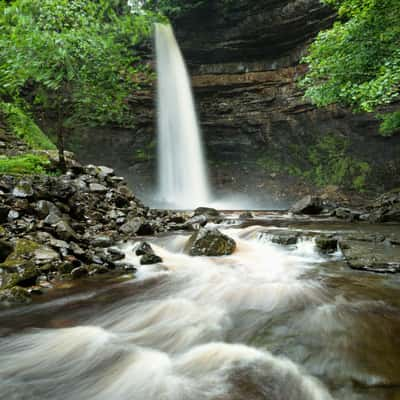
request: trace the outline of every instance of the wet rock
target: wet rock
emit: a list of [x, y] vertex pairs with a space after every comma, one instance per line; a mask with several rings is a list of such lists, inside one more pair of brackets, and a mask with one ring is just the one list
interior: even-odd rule
[[96, 183], [91, 183], [89, 186], [89, 190], [94, 193], [105, 193], [109, 190], [104, 185]]
[[194, 216], [203, 215], [209, 218], [217, 218], [221, 216], [221, 213], [217, 210], [213, 208], [205, 207], [198, 207], [198, 208], [194, 210]]
[[282, 233], [280, 234], [274, 234], [271, 239], [272, 243], [288, 246], [289, 245], [293, 245], [297, 244], [298, 240], [298, 234], [294, 233]]
[[203, 227], [208, 223], [208, 219], [207, 216], [203, 215], [198, 215], [193, 217], [188, 220], [182, 225], [179, 227], [182, 228], [182, 229], [196, 231]]
[[36, 242], [26, 239], [19, 239], [15, 244], [13, 251], [8, 256], [0, 266], [1, 268], [16, 271], [20, 268], [24, 268], [25, 265], [29, 264], [29, 260], [30, 260], [34, 257], [34, 253], [41, 245]]
[[52, 211], [50, 211], [48, 215], [45, 217], [44, 222], [45, 224], [50, 225], [56, 225], [58, 222], [62, 221], [62, 216], [58, 213], [56, 213]]
[[104, 248], [112, 246], [114, 243], [113, 239], [111, 237], [104, 235], [98, 235], [100, 236], [96, 236], [91, 240], [91, 244], [96, 247], [100, 247]]
[[370, 222], [400, 222], [400, 189], [395, 189], [378, 197], [369, 209], [370, 213], [369, 218]]
[[292, 213], [297, 214], [315, 215], [320, 214], [323, 210], [323, 205], [322, 201], [319, 197], [308, 195], [301, 199], [301, 200], [294, 204], [290, 210]]
[[108, 268], [104, 265], [93, 264], [88, 267], [89, 272], [89, 275], [102, 275], [107, 274], [110, 272]]
[[154, 254], [145, 254], [141, 257], [140, 261], [141, 265], [150, 265], [160, 263], [163, 261], [162, 258]]
[[40, 276], [40, 271], [35, 267], [31, 264], [26, 264], [23, 269], [18, 272], [12, 273], [7, 273], [3, 274], [2, 288], [9, 289], [15, 286], [27, 287], [34, 286], [38, 277]]
[[236, 244], [234, 240], [226, 235], [222, 234], [219, 230], [215, 229], [208, 229], [202, 228], [193, 234], [188, 240], [185, 247], [185, 251], [189, 254], [193, 256], [220, 256], [229, 255], [233, 253], [236, 248]]
[[73, 279], [80, 279], [84, 277], [88, 276], [89, 272], [86, 267], [76, 267], [78, 268], [74, 268], [71, 272], [71, 275]]
[[320, 252], [328, 254], [336, 252], [338, 248], [338, 240], [335, 238], [333, 238], [325, 236], [317, 236], [315, 242], [317, 248]]
[[98, 166], [97, 168], [97, 172], [98, 176], [102, 179], [104, 179], [108, 177], [110, 177], [114, 175], [114, 170], [111, 168], [104, 166]]
[[14, 210], [10, 210], [8, 214], [7, 219], [8, 221], [12, 221], [16, 220], [20, 217], [20, 213], [18, 211]]
[[357, 211], [352, 210], [348, 208], [343, 207], [339, 207], [339, 208], [334, 209], [331, 215], [336, 217], [340, 219], [343, 219], [349, 221], [359, 220], [362, 213]]
[[14, 287], [10, 289], [0, 290], [0, 303], [7, 306], [17, 304], [28, 304], [31, 302], [31, 298], [28, 291], [27, 290], [20, 287]]
[[31, 183], [26, 181], [20, 181], [14, 188], [12, 192], [12, 195], [17, 198], [25, 198], [32, 197], [34, 193]]
[[339, 240], [339, 246], [345, 258], [347, 263], [352, 269], [378, 273], [396, 273], [400, 272], [400, 246], [392, 246], [385, 241], [381, 242], [354, 240]]
[[7, 258], [13, 251], [14, 250], [14, 246], [9, 242], [2, 240], [0, 240], [0, 263], [4, 262]]
[[138, 256], [146, 255], [146, 254], [150, 255], [154, 254], [154, 251], [150, 244], [149, 244], [146, 242], [140, 242], [135, 249], [135, 254]]
[[251, 219], [253, 218], [253, 214], [252, 213], [248, 211], [248, 212], [241, 213], [239, 216], [239, 219], [243, 219], [243, 220], [247, 219]]

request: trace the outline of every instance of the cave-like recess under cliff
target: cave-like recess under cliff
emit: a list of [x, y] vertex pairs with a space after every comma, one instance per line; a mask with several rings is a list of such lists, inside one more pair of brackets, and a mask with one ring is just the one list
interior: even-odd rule
[[[309, 44], [320, 30], [328, 28], [336, 18], [334, 12], [316, 0], [239, 0], [231, 3], [208, 0], [200, 7], [173, 21], [177, 36], [190, 70], [207, 152], [210, 174], [218, 191], [250, 193], [262, 205], [272, 198], [276, 204], [300, 196], [309, 190], [304, 184], [305, 172], [316, 165], [310, 165], [309, 154], [314, 149], [321, 151], [320, 141], [334, 144], [326, 155], [328, 160], [336, 150], [341, 151], [358, 166], [368, 164], [370, 172], [366, 180], [366, 186], [378, 191], [387, 190], [400, 185], [400, 137], [384, 138], [378, 134], [378, 122], [369, 114], [353, 114], [346, 110], [336, 107], [318, 110], [307, 101], [296, 85], [296, 79], [304, 73], [306, 66], [299, 63]], [[148, 192], [156, 183], [154, 86], [131, 98], [132, 109], [136, 112], [137, 127], [133, 130], [102, 130], [90, 131], [74, 139], [75, 149], [84, 161], [94, 161], [113, 165], [130, 179], [133, 188], [142, 193]], [[87, 140], [91, 146], [84, 145]]]

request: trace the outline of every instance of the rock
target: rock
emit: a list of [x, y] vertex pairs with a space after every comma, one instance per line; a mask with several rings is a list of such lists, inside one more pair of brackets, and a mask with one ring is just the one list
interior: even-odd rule
[[251, 219], [253, 218], [253, 214], [251, 212], [247, 211], [247, 212], [242, 213], [239, 215], [239, 219]]
[[321, 213], [323, 209], [323, 206], [322, 201], [319, 197], [308, 195], [301, 199], [301, 200], [294, 204], [290, 210], [292, 213], [297, 214], [316, 215]]
[[160, 263], [163, 261], [162, 258], [154, 254], [145, 254], [141, 257], [140, 261], [141, 265], [148, 265]]
[[100, 236], [96, 236], [91, 240], [91, 244], [96, 247], [100, 247], [104, 248], [112, 246], [114, 243], [113, 239], [111, 237], [104, 235], [98, 235]]
[[97, 168], [97, 172], [98, 176], [102, 179], [104, 179], [108, 177], [114, 176], [114, 170], [111, 168], [104, 166], [98, 166]]
[[50, 248], [45, 246], [42, 246], [35, 250], [33, 254], [34, 254], [34, 260], [35, 264], [40, 265], [46, 264], [48, 263], [52, 263], [60, 259], [59, 254]]
[[271, 239], [272, 243], [288, 246], [289, 245], [293, 245], [297, 244], [298, 240], [298, 234], [294, 233], [283, 233], [281, 234], [274, 234]]
[[343, 239], [339, 241], [339, 246], [345, 258], [348, 265], [353, 269], [378, 273], [396, 273], [400, 272], [400, 246], [392, 246], [385, 241], [381, 242], [366, 241], [360, 240], [349, 240]]
[[0, 303], [7, 306], [15, 304], [28, 304], [31, 302], [31, 298], [28, 291], [27, 290], [20, 287], [14, 287], [10, 289], [0, 290]]
[[0, 224], [3, 223], [7, 222], [8, 218], [9, 211], [10, 211], [9, 207], [1, 205], [0, 206]]
[[120, 232], [124, 233], [125, 234], [137, 234], [140, 229], [145, 222], [144, 218], [140, 217], [136, 217], [129, 220], [123, 225], [119, 228]]
[[91, 183], [89, 186], [89, 188], [90, 192], [97, 193], [105, 193], [109, 190], [105, 186], [97, 183]]
[[203, 215], [209, 218], [214, 219], [212, 218], [217, 218], [221, 216], [221, 213], [217, 210], [213, 208], [205, 207], [198, 207], [198, 208], [194, 210], [194, 216]]
[[58, 222], [62, 221], [62, 216], [58, 213], [56, 213], [52, 211], [50, 211], [48, 215], [45, 217], [44, 222], [45, 224], [50, 225], [56, 225]]
[[12, 273], [7, 273], [3, 274], [2, 288], [9, 289], [15, 286], [27, 287], [34, 286], [38, 277], [40, 276], [40, 271], [35, 267], [31, 264], [26, 264], [23, 269], [18, 272]]
[[20, 217], [20, 213], [18, 211], [14, 210], [10, 210], [8, 214], [7, 219], [8, 221], [12, 221], [16, 220]]
[[188, 240], [185, 247], [185, 251], [189, 254], [193, 256], [220, 256], [229, 255], [233, 253], [236, 248], [236, 244], [233, 239], [223, 234], [217, 229], [208, 229], [202, 228], [194, 233]]
[[333, 253], [337, 251], [338, 247], [338, 241], [336, 238], [332, 238], [324, 236], [318, 236], [315, 241], [316, 246], [319, 251], [323, 253]]
[[198, 215], [191, 218], [184, 223], [181, 227], [183, 229], [196, 231], [203, 227], [208, 223], [208, 219], [207, 216], [203, 215]]
[[154, 251], [150, 244], [149, 244], [146, 242], [140, 242], [136, 248], [135, 246], [135, 254], [138, 256], [146, 255], [146, 254], [150, 255], [154, 254]]
[[45, 218], [51, 213], [52, 215], [59, 216], [61, 215], [61, 211], [52, 202], [45, 200], [41, 200], [36, 203], [34, 207], [37, 214], [39, 218], [43, 219]]
[[3, 263], [7, 258], [13, 251], [14, 250], [14, 246], [9, 242], [2, 240], [0, 240], [0, 263]]
[[370, 212], [369, 219], [372, 222], [400, 222], [400, 189], [395, 189], [378, 197], [374, 202], [370, 208]]
[[332, 215], [340, 219], [342, 219], [350, 221], [359, 220], [362, 213], [360, 212], [349, 209], [349, 208], [340, 207], [333, 210]]
[[55, 234], [59, 239], [67, 241], [71, 240], [76, 238], [76, 234], [75, 232], [67, 222], [63, 220], [61, 220], [55, 224]]
[[16, 241], [16, 242], [13, 250], [3, 262], [0, 266], [1, 268], [13, 271], [18, 271], [19, 268], [24, 268], [27, 264], [29, 267], [29, 262], [34, 256], [35, 250], [42, 246], [38, 243], [27, 239], [20, 239]]
[[76, 267], [78, 268], [74, 268], [71, 272], [71, 275], [73, 279], [78, 279], [82, 278], [86, 276], [88, 276], [89, 272], [88, 271], [85, 267]]
[[32, 197], [34, 193], [33, 189], [30, 182], [24, 181], [20, 181], [14, 188], [12, 192], [12, 195], [17, 198], [25, 198]]

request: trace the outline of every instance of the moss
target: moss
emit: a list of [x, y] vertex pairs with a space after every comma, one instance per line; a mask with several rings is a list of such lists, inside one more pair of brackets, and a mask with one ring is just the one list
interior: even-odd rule
[[16, 242], [14, 250], [0, 266], [1, 268], [8, 269], [13, 269], [18, 267], [22, 265], [26, 265], [30, 262], [26, 261], [33, 256], [34, 251], [40, 247], [40, 244], [33, 241], [24, 239], [21, 239]]
[[0, 112], [4, 114], [7, 123], [12, 133], [24, 141], [31, 149], [53, 150], [57, 148], [35, 123], [30, 116], [19, 107], [13, 104], [0, 101]]
[[9, 303], [20, 304], [26, 304], [30, 302], [31, 300], [29, 292], [25, 289], [17, 286], [10, 289], [0, 290], [0, 302], [2, 303], [6, 303], [11, 304]]
[[45, 174], [48, 172], [47, 169], [51, 164], [49, 160], [46, 156], [42, 155], [28, 154], [18, 156], [10, 157], [0, 157], [0, 174], [22, 175], [33, 174]]

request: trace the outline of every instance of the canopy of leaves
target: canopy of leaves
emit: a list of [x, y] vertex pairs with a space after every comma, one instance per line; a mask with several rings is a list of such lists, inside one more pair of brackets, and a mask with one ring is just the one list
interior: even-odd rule
[[135, 46], [151, 35], [153, 22], [159, 18], [153, 12], [133, 13], [125, 0], [17, 0], [8, 5], [4, 0], [0, 0], [0, 96], [4, 99], [18, 98], [25, 89], [29, 88], [29, 99], [32, 104], [40, 104], [63, 115], [63, 123], [66, 127], [87, 124], [99, 125], [111, 122], [123, 124], [129, 123], [131, 118], [126, 105], [126, 98], [138, 85], [133, 77], [138, 72], [145, 69], [135, 51]]
[[[309, 70], [301, 83], [306, 89], [306, 94], [317, 106], [324, 106], [334, 103], [351, 107], [356, 111], [374, 112], [382, 106], [398, 101], [400, 97], [400, 9], [398, 0], [324, 0], [324, 2], [334, 7], [338, 10], [339, 19], [331, 29], [321, 32], [309, 50], [309, 54], [302, 60], [309, 64]], [[385, 120], [382, 130], [387, 134], [400, 128], [399, 119], [390, 114], [386, 114], [381, 117]]]

